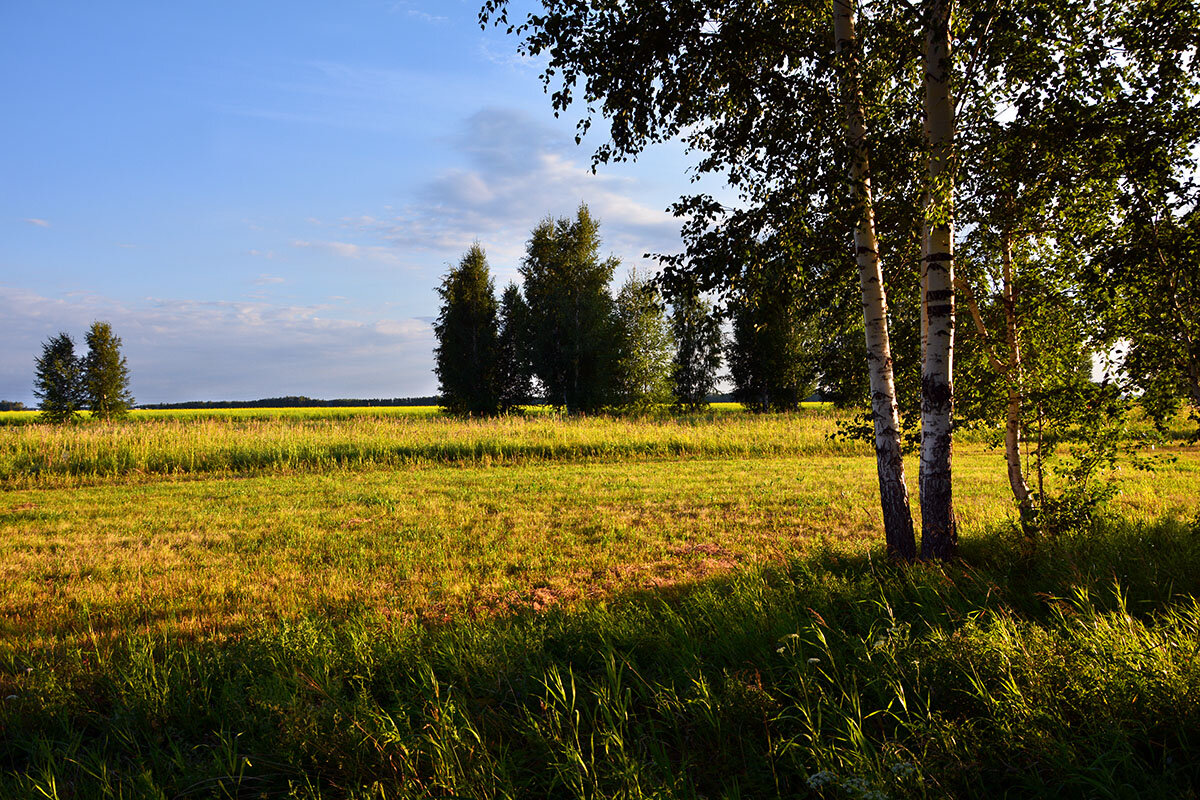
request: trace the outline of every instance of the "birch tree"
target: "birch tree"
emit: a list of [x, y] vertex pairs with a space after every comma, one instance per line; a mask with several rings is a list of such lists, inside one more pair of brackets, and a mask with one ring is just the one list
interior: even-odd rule
[[926, 3], [924, 46], [924, 109], [928, 151], [928, 186], [925, 196], [922, 278], [923, 348], [922, 358], [920, 500], [922, 515], [921, 558], [948, 558], [956, 555], [958, 535], [953, 503], [952, 465], [953, 359], [955, 310], [954, 303], [954, 182], [955, 178], [954, 111], [951, 95], [951, 36], [952, 0], [930, 0]]
[[519, 269], [528, 310], [533, 370], [545, 393], [547, 402], [571, 413], [596, 411], [613, 401], [620, 338], [609, 287], [619, 260], [600, 256], [599, 222], [581, 205], [575, 218], [546, 218], [534, 228], [526, 247], [526, 254]]
[[853, 240], [861, 290], [877, 471], [887, 550], [893, 559], [910, 560], [915, 556], [915, 543], [901, 445], [900, 423], [888, 326], [888, 309], [876, 229], [871, 179], [871, 164], [861, 85], [860, 56], [855, 30], [852, 0], [832, 0], [836, 60], [846, 121], [849, 167], [848, 179], [854, 214]]
[[[754, 260], [721, 259], [720, 252], [739, 246], [796, 256], [816, 231], [841, 230], [818, 250], [823, 260], [804, 253], [790, 268], [815, 283], [844, 275], [844, 263], [862, 262], [866, 280], [862, 307], [873, 368], [872, 405], [877, 411], [882, 513], [890, 554], [904, 560], [916, 554], [899, 445], [900, 429], [886, 333], [888, 314], [878, 245], [869, 243], [872, 179], [865, 109], [870, 104], [879, 119], [888, 120], [879, 110], [900, 104], [897, 75], [911, 59], [871, 60], [872, 105], [854, 93], [861, 56], [850, 5], [839, 1], [840, 23], [827, 3], [765, 4], [743, 0], [638, 0], [624, 4], [546, 0], [541, 10], [509, 29], [523, 38], [518, 48], [528, 55], [551, 55], [544, 77], [557, 111], [570, 110], [577, 94], [588, 107], [578, 129], [583, 136], [596, 115], [608, 119], [611, 140], [596, 147], [595, 162], [634, 157], [649, 143], [683, 135], [699, 154], [697, 172], [720, 172], [745, 200], [744, 213], [733, 213], [705, 195], [685, 198], [675, 207], [693, 244], [684, 260], [666, 261], [668, 286], [675, 267], [706, 289], [732, 292], [745, 268], [757, 268]], [[905, 54], [920, 40], [902, 26], [882, 26], [875, 31], [875, 46]], [[508, 24], [506, 0], [490, 0], [481, 10], [481, 21]], [[901, 139], [920, 122], [910, 113], [883, 135]], [[902, 158], [876, 172], [905, 174], [900, 183], [913, 183], [912, 171], [897, 167]], [[857, 136], [849, 132], [857, 119], [862, 130]], [[835, 53], [842, 68], [829, 69]], [[840, 38], [829, 35], [836, 21]]]
[[[672, 209], [681, 219], [686, 252], [664, 258], [666, 281], [676, 272], [700, 283], [701, 288], [734, 291], [746, 267], [772, 258], [789, 259], [794, 272], [818, 292], [840, 293], [853, 265], [857, 273], [869, 362], [873, 432], [878, 450], [885, 528], [908, 512], [887, 511], [887, 496], [898, 497], [903, 473], [884, 469], [894, 463], [902, 416], [887, 409], [898, 396], [905, 411], [903, 359], [920, 357], [922, 554], [939, 559], [953, 554], [957, 535], [952, 476], [952, 446], [956, 240], [980, 224], [965, 216], [956, 234], [956, 184], [991, 168], [958, 147], [964, 135], [1011, 115], [1034, 111], [1062, 94], [1087, 114], [1139, 91], [1152, 103], [1166, 99], [1196, 65], [1194, 0], [1108, 4], [1085, 0], [971, 2], [880, 0], [857, 10], [850, 0], [765, 3], [748, 0], [542, 0], [539, 11], [511, 26], [525, 55], [549, 57], [543, 77], [557, 112], [580, 111], [580, 139], [599, 117], [607, 121], [610, 138], [595, 149], [595, 163], [631, 158], [653, 142], [682, 137], [696, 155], [696, 174], [720, 174], [739, 197], [733, 209], [704, 194], [683, 197]], [[1155, 79], [1128, 84], [1108, 68], [1122, 59]], [[1130, 35], [1115, 43], [1094, 34], [1116, 14]], [[480, 20], [507, 23], [507, 0], [488, 0]], [[1010, 337], [1007, 323], [1000, 338], [1013, 341], [1006, 358], [1021, 364], [1020, 336]], [[909, 315], [924, 317], [922, 335], [895, 324]], [[920, 288], [921, 304], [904, 305], [908, 282]], [[881, 276], [879, 298], [872, 298], [873, 259]], [[855, 78], [860, 92], [861, 128], [855, 127]], [[894, 389], [888, 393], [882, 367], [890, 362]], [[1185, 55], [1165, 61], [1152, 54], [1165, 51]], [[894, 332], [904, 328], [904, 347], [897, 350]], [[887, 326], [890, 353], [882, 348], [882, 327]], [[754, 259], [729, 258], [749, 250]]]
[[670, 320], [671, 330], [675, 345], [675, 352], [672, 364], [672, 381], [676, 409], [691, 412], [707, 407], [709, 395], [714, 391], [720, 366], [723, 340], [719, 317], [714, 311], [710, 303], [693, 290], [686, 290], [676, 295]]

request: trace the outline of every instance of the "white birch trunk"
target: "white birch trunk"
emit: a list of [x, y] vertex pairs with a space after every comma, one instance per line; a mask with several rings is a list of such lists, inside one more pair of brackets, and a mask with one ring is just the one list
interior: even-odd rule
[[954, 185], [954, 114], [950, 88], [951, 66], [950, 22], [953, 0], [928, 0], [925, 7], [927, 27], [924, 60], [925, 112], [929, 149], [929, 194], [925, 212], [927, 234], [925, 238], [923, 303], [928, 326], [922, 368], [922, 430], [920, 476], [920, 499], [922, 514], [921, 558], [949, 559], [957, 553], [957, 533], [952, 486], [953, 339], [954, 335], [953, 205]]
[[888, 555], [894, 560], [910, 561], [917, 555], [902, 455], [900, 427], [887, 320], [887, 305], [876, 233], [870, 175], [870, 161], [855, 30], [853, 0], [832, 0], [835, 43], [851, 158], [849, 181], [853, 200], [858, 210], [854, 241], [861, 286], [881, 505]]

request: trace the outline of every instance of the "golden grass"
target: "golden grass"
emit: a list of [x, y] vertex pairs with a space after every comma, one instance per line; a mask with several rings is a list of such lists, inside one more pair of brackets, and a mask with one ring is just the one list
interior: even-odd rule
[[[441, 463], [431, 460], [371, 468], [287, 471], [242, 476], [193, 474], [189, 480], [142, 480], [122, 474], [92, 486], [38, 486], [7, 491], [0, 505], [0, 618], [4, 635], [34, 641], [143, 630], [216, 637], [269, 620], [307, 616], [316, 611], [433, 617], [553, 604], [686, 582], [746, 565], [778, 561], [822, 543], [860, 552], [878, 548], [881, 535], [873, 458], [862, 449], [827, 442], [828, 418], [738, 417], [720, 420], [520, 419], [474, 422], [429, 418], [414, 426], [395, 420], [253, 422], [247, 428], [204, 421], [38, 431], [61, 442], [80, 436], [99, 449], [103, 431], [175, 448], [235, 440], [239, 429], [258, 445], [271, 436], [317, 437], [328, 443], [378, 441], [390, 434], [414, 442], [439, 436], [480, 437], [534, 450], [549, 440], [572, 443], [551, 459]], [[1200, 450], [1184, 448], [1175, 462], [1154, 473], [1121, 472], [1121, 512], [1150, 519], [1165, 512], [1194, 513], [1200, 490]], [[964, 445], [956, 453], [957, 511], [965, 535], [1012, 515], [1001, 455], [980, 445]], [[581, 442], [622, 442], [627, 450], [610, 443], [606, 459], [591, 458]], [[662, 445], [684, 441], [696, 452]], [[729, 454], [704, 456], [705, 448]]]
[[439, 463], [497, 464], [548, 461], [614, 460], [691, 457], [756, 457], [768, 455], [867, 454], [863, 444], [828, 441], [836, 425], [836, 413], [822, 406], [795, 414], [758, 417], [721, 410], [694, 417], [655, 416], [640, 418], [602, 416], [568, 419], [547, 412], [477, 420], [413, 413], [312, 414], [245, 415], [137, 417], [117, 423], [58, 426], [33, 424], [0, 428], [0, 488], [79, 485], [120, 479], [143, 480], [147, 477], [341, 471]]

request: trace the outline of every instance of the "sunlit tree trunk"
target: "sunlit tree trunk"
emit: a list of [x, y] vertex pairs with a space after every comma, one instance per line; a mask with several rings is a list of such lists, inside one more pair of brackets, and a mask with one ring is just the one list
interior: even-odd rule
[[1006, 229], [1002, 233], [1002, 302], [1005, 318], [1005, 331], [1008, 357], [1005, 373], [1005, 381], [1008, 399], [1005, 444], [1007, 471], [1011, 489], [1019, 508], [1023, 524], [1028, 525], [1032, 511], [1032, 502], [1021, 462], [1022, 418], [1024, 391], [1024, 379], [1017, 317], [1013, 267], [1012, 232]]
[[868, 143], [853, 14], [853, 0], [832, 0], [834, 29], [851, 160], [849, 179], [853, 198], [858, 210], [854, 241], [861, 284], [878, 475], [887, 550], [891, 559], [911, 561], [917, 554], [901, 449], [901, 436], [887, 321], [887, 306], [875, 226]]
[[930, 0], [926, 4], [926, 30], [924, 64], [926, 130], [929, 141], [929, 193], [925, 213], [926, 234], [923, 263], [923, 301], [927, 322], [926, 344], [922, 365], [922, 428], [920, 478], [920, 500], [922, 515], [921, 558], [948, 559], [957, 553], [957, 531], [952, 492], [952, 446], [954, 298], [953, 276], [954, 114], [950, 91], [951, 61], [950, 24], [953, 0]]
[[993, 370], [1004, 382], [1007, 398], [1005, 445], [1005, 456], [1010, 487], [1019, 508], [1023, 526], [1028, 534], [1032, 529], [1033, 502], [1021, 462], [1021, 444], [1023, 440], [1024, 378], [1016, 303], [1013, 259], [1012, 232], [1006, 229], [1001, 234], [1001, 303], [1004, 315], [1004, 340], [1006, 356], [1002, 359], [997, 353], [996, 345], [987, 328], [977, 302], [969, 286], [961, 280], [956, 280], [956, 285], [966, 302], [985, 355]]

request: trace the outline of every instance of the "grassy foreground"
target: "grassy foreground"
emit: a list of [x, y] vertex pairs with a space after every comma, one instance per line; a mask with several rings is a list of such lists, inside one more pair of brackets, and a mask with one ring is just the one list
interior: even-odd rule
[[[999, 454], [974, 444], [959, 449], [956, 474], [966, 557], [961, 565], [895, 570], [881, 562], [872, 458], [857, 448], [825, 441], [828, 413], [757, 419], [722, 413], [694, 420], [510, 420], [491, 423], [369, 417], [135, 422], [109, 428], [10, 428], [0, 450], [11, 455], [37, 440], [101, 463], [139, 437], [176, 459], [189, 448], [208, 460], [190, 471], [80, 468], [5, 473], [0, 512], [0, 797], [864, 797], [1195, 797], [1200, 785], [1200, 617], [1199, 452], [1184, 447], [1159, 472], [1122, 474], [1115, 516], [1018, 557]], [[224, 461], [211, 453], [239, 439], [246, 446], [290, 437], [332, 447], [410, 448], [394, 460]]]

